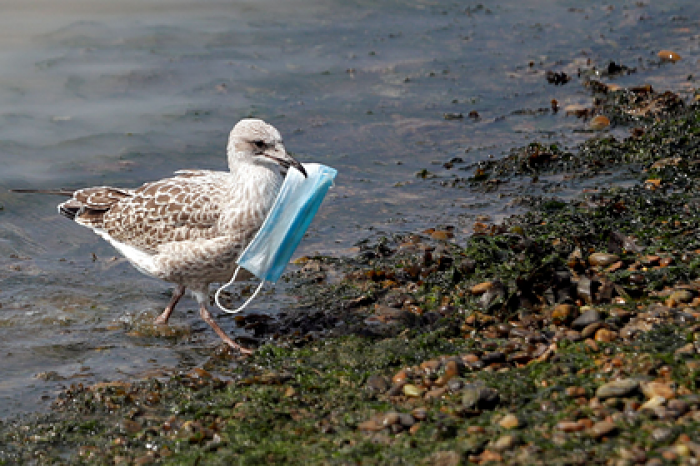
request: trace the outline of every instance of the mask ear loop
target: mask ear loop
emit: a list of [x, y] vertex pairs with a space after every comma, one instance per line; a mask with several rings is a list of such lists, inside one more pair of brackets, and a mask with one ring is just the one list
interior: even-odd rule
[[246, 308], [250, 302], [252, 302], [262, 288], [265, 283], [263, 279], [254, 292], [241, 306], [234, 310], [228, 309], [221, 304], [219, 300], [219, 296], [222, 290], [233, 284], [239, 271], [241, 267], [238, 266], [229, 282], [222, 286], [216, 291], [215, 296], [215, 302], [218, 307], [224, 312], [232, 314], [235, 314], [240, 312]]

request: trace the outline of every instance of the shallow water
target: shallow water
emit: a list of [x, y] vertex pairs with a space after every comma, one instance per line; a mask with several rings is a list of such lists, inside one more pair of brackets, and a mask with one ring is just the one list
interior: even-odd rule
[[[615, 62], [638, 68], [635, 74], [615, 78], [620, 85], [648, 83], [690, 95], [698, 68], [700, 5], [694, 0], [664, 2], [661, 6], [615, 0], [581, 8], [581, 2], [501, 1], [488, 7], [447, 1], [399, 2], [319, 0], [226, 2], [156, 0], [96, 2], [65, 0], [59, 7], [53, 2], [5, 2], [0, 20], [0, 264], [0, 417], [45, 408], [61, 385], [162, 373], [199, 364], [218, 339], [197, 316], [193, 300], [183, 301], [173, 318], [172, 335], [154, 335], [147, 323], [167, 302], [170, 285], [142, 277], [94, 234], [56, 215], [56, 196], [7, 194], [6, 188], [70, 188], [106, 184], [134, 186], [184, 168], [225, 169], [225, 141], [232, 125], [241, 117], [254, 116], [268, 120], [284, 134], [286, 147], [304, 162], [321, 162], [339, 169], [337, 182], [297, 254], [346, 253], [356, 241], [379, 231], [413, 230], [448, 223], [467, 235], [477, 214], [488, 214], [494, 221], [516, 212], [510, 199], [441, 187], [439, 181], [469, 174], [441, 168], [453, 156], [476, 162], [535, 140], [555, 140], [573, 146], [588, 136], [585, 121], [545, 111], [554, 97], [561, 105], [591, 103], [591, 97], [575, 76], [578, 68]], [[257, 301], [255, 311], [274, 313], [295, 303], [283, 284]], [[565, 86], [550, 86], [543, 76], [547, 70], [564, 71], [575, 78]], [[679, 63], [660, 65], [655, 54], [669, 48], [684, 57]], [[414, 173], [426, 168], [439, 177], [432, 180], [417, 179]], [[232, 318], [218, 317], [226, 330], [236, 333]], [[513, 185], [505, 189], [517, 194], [533, 188]], [[445, 120], [444, 113], [463, 113], [464, 119]], [[581, 184], [560, 191], [568, 196], [581, 190]], [[627, 128], [612, 128], [613, 135], [625, 137]], [[479, 121], [466, 117], [472, 109], [480, 114]]]

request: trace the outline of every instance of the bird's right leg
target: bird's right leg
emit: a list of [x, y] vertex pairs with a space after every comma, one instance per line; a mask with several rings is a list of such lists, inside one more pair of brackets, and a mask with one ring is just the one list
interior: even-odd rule
[[173, 292], [173, 296], [163, 312], [154, 320], [154, 324], [167, 324], [168, 321], [175, 307], [181, 298], [185, 293], [185, 285], [179, 285]]

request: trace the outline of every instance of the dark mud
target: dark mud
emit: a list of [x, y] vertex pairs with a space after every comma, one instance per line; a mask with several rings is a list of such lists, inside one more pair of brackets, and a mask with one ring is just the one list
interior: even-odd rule
[[[468, 238], [447, 224], [424, 231], [373, 238], [359, 243], [352, 257], [304, 257], [289, 279], [300, 298], [299, 305], [273, 317], [251, 314], [235, 320], [260, 347], [254, 355], [245, 359], [219, 347], [202, 367], [161, 379], [114, 381], [90, 386], [72, 385], [54, 401], [52, 413], [4, 421], [0, 426], [0, 464], [418, 464], [453, 464], [503, 462], [514, 464], [695, 464], [700, 458], [700, 321], [700, 255], [698, 179], [700, 107], [669, 92], [597, 89], [596, 105], [617, 125], [628, 125], [630, 135], [622, 141], [598, 132], [574, 151], [536, 142], [498, 159], [470, 167], [451, 162], [468, 175], [444, 188], [497, 191], [513, 183], [538, 185], [539, 194], [511, 196], [529, 211], [498, 224], [478, 217]], [[557, 198], [556, 191], [580, 178], [601, 179], [628, 179], [627, 185], [592, 188], [572, 199]], [[628, 120], [632, 103], [652, 110]]]

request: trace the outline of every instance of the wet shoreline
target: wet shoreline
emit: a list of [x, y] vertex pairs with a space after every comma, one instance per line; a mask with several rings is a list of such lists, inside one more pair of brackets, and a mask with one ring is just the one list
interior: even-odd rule
[[[57, 397], [51, 413], [2, 421], [3, 462], [114, 464], [253, 463], [260, 461], [317, 464], [330, 462], [480, 464], [491, 462], [581, 464], [612, 461], [616, 464], [687, 462], [699, 458], [700, 394], [696, 385], [700, 367], [700, 255], [699, 224], [700, 109], [695, 99], [682, 99], [682, 105], [655, 106], [658, 111], [628, 122], [624, 140], [596, 132], [575, 150], [563, 150], [554, 142], [529, 144], [491, 162], [464, 166], [464, 177], [446, 189], [505, 194], [527, 211], [498, 222], [485, 215], [473, 219], [469, 236], [448, 225], [407, 233], [380, 235], [359, 242], [354, 253], [344, 257], [313, 255], [299, 258], [285, 288], [300, 301], [274, 316], [253, 313], [238, 317], [235, 323], [263, 345], [251, 358], [242, 358], [221, 347], [211, 352], [203, 365], [169, 376], [139, 380], [113, 380], [90, 386], [74, 383]], [[620, 98], [630, 99], [625, 89], [596, 93], [596, 102], [621, 109]], [[651, 90], [635, 104], [645, 110], [665, 92]], [[579, 195], [561, 197], [573, 184], [579, 183]], [[610, 177], [624, 181], [624, 187], [608, 185]], [[599, 186], [583, 188], [587, 179]]]

